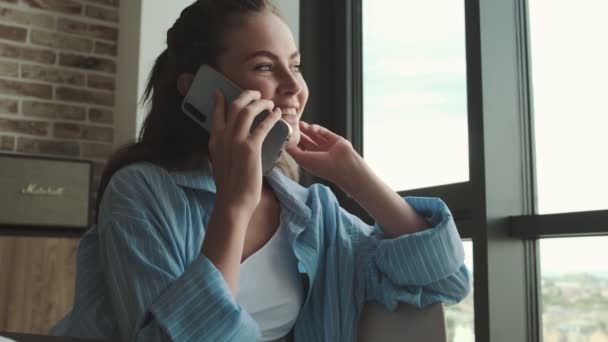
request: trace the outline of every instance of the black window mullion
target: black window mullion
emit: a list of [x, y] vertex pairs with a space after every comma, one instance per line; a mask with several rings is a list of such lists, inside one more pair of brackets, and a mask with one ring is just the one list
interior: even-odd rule
[[608, 210], [551, 214], [514, 216], [510, 218], [510, 235], [517, 238], [528, 239], [558, 237], [565, 237], [588, 236], [608, 235]]

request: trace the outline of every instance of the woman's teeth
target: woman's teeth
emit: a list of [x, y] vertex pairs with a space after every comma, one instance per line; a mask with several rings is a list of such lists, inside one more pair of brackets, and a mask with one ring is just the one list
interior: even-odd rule
[[297, 115], [297, 113], [295, 109], [293, 108], [288, 108], [286, 109], [282, 109], [282, 115], [285, 116], [293, 115]]

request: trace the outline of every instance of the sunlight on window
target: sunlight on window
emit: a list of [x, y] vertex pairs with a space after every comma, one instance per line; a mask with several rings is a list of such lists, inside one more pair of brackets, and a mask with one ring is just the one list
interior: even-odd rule
[[580, 341], [599, 342], [608, 342], [608, 262], [608, 249], [608, 236], [602, 237], [564, 238], [544, 239], [540, 240], [540, 256], [542, 276], [542, 306], [543, 342], [576, 342]]
[[533, 93], [539, 213], [551, 213], [608, 209], [608, 133], [608, 104], [606, 100], [608, 92], [608, 43], [608, 25], [606, 19], [608, 11], [608, 1], [602, 0], [561, 1], [547, 0], [529, 0]]
[[[448, 342], [475, 342], [474, 325], [474, 296], [472, 291], [471, 294], [462, 302], [456, 305], [446, 307], [446, 319], [448, 331]], [[472, 275], [473, 273], [473, 243], [469, 240], [463, 241], [465, 252], [465, 263]]]
[[364, 157], [371, 167], [396, 191], [469, 181], [467, 106], [464, 2], [449, 0], [414, 1], [410, 0], [363, 0], [363, 23]]

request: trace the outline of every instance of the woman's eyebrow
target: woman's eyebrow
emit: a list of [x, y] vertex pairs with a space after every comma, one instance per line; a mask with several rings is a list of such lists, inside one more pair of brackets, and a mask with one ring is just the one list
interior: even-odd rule
[[[249, 60], [256, 57], [263, 56], [274, 60], [278, 60], [278, 59], [277, 55], [267, 50], [260, 50], [248, 55], [245, 60]], [[300, 56], [300, 52], [299, 51], [295, 51], [290, 55], [289, 59], [294, 59]]]

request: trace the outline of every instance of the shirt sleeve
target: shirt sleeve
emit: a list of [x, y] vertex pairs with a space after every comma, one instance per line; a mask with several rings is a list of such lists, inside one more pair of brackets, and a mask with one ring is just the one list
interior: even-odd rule
[[[176, 226], [184, 223], [173, 217], [170, 207], [165, 207], [154, 194], [167, 190], [162, 181], [148, 177], [132, 170], [120, 170], [112, 179], [105, 193], [100, 213], [100, 252], [101, 262], [122, 339], [126, 341], [256, 341], [261, 335], [259, 327], [249, 314], [236, 303], [222, 275], [209, 259], [201, 254], [191, 261], [186, 260], [183, 242]], [[170, 198], [176, 194], [166, 193]]]
[[357, 217], [343, 210], [343, 215], [347, 216], [356, 232], [356, 245], [358, 258], [365, 281], [366, 300], [375, 300], [393, 312], [400, 302], [412, 304], [418, 307], [423, 307], [438, 302], [453, 304], [463, 300], [471, 291], [471, 281], [469, 272], [464, 264], [464, 251], [462, 242], [451, 214], [444, 202], [436, 198], [407, 197], [403, 199], [419, 214], [426, 219], [431, 227], [426, 230], [393, 238], [385, 238], [381, 227], [367, 225]]

